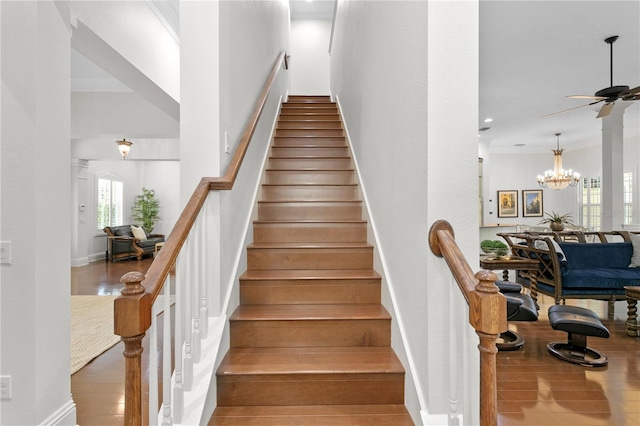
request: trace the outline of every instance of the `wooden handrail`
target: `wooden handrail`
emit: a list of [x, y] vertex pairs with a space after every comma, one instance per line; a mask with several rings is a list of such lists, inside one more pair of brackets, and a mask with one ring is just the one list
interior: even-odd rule
[[151, 308], [171, 270], [203, 206], [209, 191], [216, 190], [231, 190], [234, 184], [248, 147], [275, 81], [286, 56], [286, 51], [281, 51], [276, 60], [260, 94], [225, 173], [223, 177], [206, 177], [202, 178], [176, 222], [162, 249], [152, 263], [146, 274], [131, 272], [124, 275], [120, 281], [126, 286], [121, 295], [114, 301], [114, 333], [120, 335], [125, 345], [125, 425], [142, 425], [141, 381], [142, 377], [141, 368], [142, 340], [151, 323]]
[[485, 426], [495, 426], [497, 422], [497, 414], [496, 341], [501, 332], [507, 331], [506, 310], [506, 300], [495, 285], [497, 277], [493, 272], [482, 270], [474, 274], [464, 256], [455, 241], [453, 229], [449, 223], [443, 220], [438, 220], [432, 226], [429, 233], [429, 244], [432, 251], [436, 256], [444, 258], [467, 302], [469, 307], [469, 322], [474, 328], [480, 339], [478, 347], [480, 354], [480, 425]]

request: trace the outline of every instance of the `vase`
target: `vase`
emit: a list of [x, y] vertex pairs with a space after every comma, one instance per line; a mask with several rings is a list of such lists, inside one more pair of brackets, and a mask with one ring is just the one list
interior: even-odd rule
[[551, 222], [550, 225], [551, 230], [558, 232], [562, 231], [564, 229], [564, 225], [563, 223]]

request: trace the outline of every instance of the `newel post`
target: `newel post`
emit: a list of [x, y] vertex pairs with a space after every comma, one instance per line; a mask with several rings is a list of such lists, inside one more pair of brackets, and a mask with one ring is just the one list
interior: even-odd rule
[[125, 347], [123, 354], [125, 358], [125, 425], [142, 425], [142, 369], [141, 356], [143, 351], [142, 340], [151, 324], [151, 295], [145, 292], [145, 288], [141, 284], [145, 276], [140, 272], [130, 272], [121, 277], [121, 281], [125, 286], [114, 303], [114, 333], [120, 335]]
[[475, 329], [480, 341], [478, 345], [480, 356], [480, 422], [482, 426], [495, 426], [497, 422], [497, 363], [496, 358], [498, 350], [496, 344], [501, 332], [507, 329], [506, 318], [506, 303], [503, 296], [495, 284], [497, 277], [493, 272], [483, 270], [476, 273], [475, 278], [479, 281], [473, 294], [476, 315], [471, 315], [470, 320]]

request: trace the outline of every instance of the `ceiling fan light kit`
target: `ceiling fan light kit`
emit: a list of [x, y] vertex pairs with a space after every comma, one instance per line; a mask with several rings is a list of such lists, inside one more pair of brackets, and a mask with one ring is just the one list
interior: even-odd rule
[[539, 175], [537, 179], [539, 186], [543, 188], [547, 188], [555, 190], [559, 190], [567, 188], [569, 186], [576, 186], [580, 180], [580, 174], [571, 169], [565, 170], [562, 166], [562, 155], [563, 149], [559, 149], [559, 139], [560, 133], [556, 133], [557, 143], [557, 148], [553, 150], [554, 156], [554, 169], [545, 171], [543, 175]]
[[599, 90], [592, 96], [588, 95], [577, 95], [567, 96], [567, 98], [578, 99], [591, 99], [594, 101], [584, 105], [571, 108], [558, 112], [546, 115], [541, 118], [545, 118], [584, 107], [597, 104], [601, 102], [606, 102], [600, 109], [596, 118], [600, 118], [608, 116], [611, 112], [616, 101], [620, 99], [625, 101], [640, 100], [640, 86], [631, 89], [626, 85], [613, 86], [613, 43], [620, 37], [616, 36], [607, 37], [604, 41], [610, 46], [610, 87]]

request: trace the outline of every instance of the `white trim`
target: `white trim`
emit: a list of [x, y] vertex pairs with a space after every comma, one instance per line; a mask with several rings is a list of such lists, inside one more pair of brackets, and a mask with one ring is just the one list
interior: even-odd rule
[[174, 9], [171, 2], [161, 3], [150, 0], [146, 0], [147, 4], [174, 40], [179, 47], [180, 45], [180, 38], [178, 33], [179, 29], [174, 25], [179, 25], [179, 12]]
[[[387, 274], [387, 264], [385, 254], [379, 242], [377, 228], [372, 213], [369, 209], [369, 204], [366, 190], [361, 178], [360, 170], [354, 150], [350, 139], [347, 123], [342, 118], [345, 135], [351, 152], [360, 188], [363, 196], [363, 202], [367, 212], [368, 218], [373, 234], [374, 244], [378, 252], [383, 271], [377, 271], [384, 276], [389, 292], [394, 313], [393, 317], [397, 322], [405, 353], [407, 358], [409, 374], [411, 375], [415, 388], [422, 413], [427, 405], [419, 382], [417, 378], [415, 363], [409, 347], [405, 329], [403, 322], [401, 313], [397, 310], [397, 300], [392, 280]], [[336, 101], [341, 117], [343, 117], [339, 98], [336, 94]]]
[[[449, 420], [447, 415], [429, 415], [426, 410], [421, 410], [420, 414], [423, 426], [439, 426], [451, 424]], [[458, 416], [460, 421], [459, 425], [463, 425], [462, 420], [462, 415]]]
[[76, 425], [76, 405], [72, 398], [54, 412], [46, 419], [38, 426], [63, 425]]
[[[71, 267], [78, 267], [88, 265], [89, 261], [89, 257], [88, 256], [84, 256], [82, 257], [71, 259]], [[104, 253], [103, 256], [104, 258]]]

